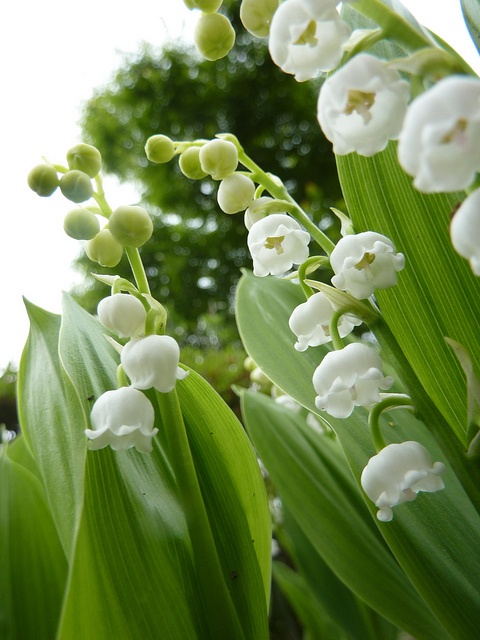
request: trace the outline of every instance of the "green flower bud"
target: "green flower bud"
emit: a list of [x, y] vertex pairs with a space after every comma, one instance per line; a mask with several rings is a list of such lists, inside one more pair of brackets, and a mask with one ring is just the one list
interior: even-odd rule
[[279, 0], [243, 0], [240, 9], [240, 18], [245, 29], [257, 37], [267, 37], [269, 34], [271, 20], [279, 4]]
[[200, 149], [199, 156], [200, 164], [203, 171], [210, 175], [215, 180], [222, 180], [235, 171], [238, 165], [238, 154], [237, 149], [233, 143], [225, 140], [216, 139], [207, 143]]
[[240, 173], [235, 172], [223, 180], [220, 184], [217, 196], [218, 204], [223, 211], [228, 214], [233, 214], [247, 209], [253, 201], [255, 193], [255, 185], [251, 178]]
[[67, 153], [67, 159], [68, 165], [71, 170], [80, 170], [87, 174], [90, 178], [94, 178], [100, 171], [102, 164], [102, 158], [100, 152], [94, 147], [84, 143], [80, 143], [70, 149]]
[[183, 174], [188, 178], [195, 180], [201, 179], [209, 175], [205, 172], [204, 172], [201, 166], [199, 157], [200, 147], [188, 147], [181, 155], [179, 159], [179, 167]]
[[220, 59], [227, 55], [234, 45], [235, 39], [235, 32], [230, 22], [226, 16], [216, 13], [208, 13], [201, 16], [194, 30], [194, 42], [199, 53], [208, 60], [213, 61]]
[[65, 197], [75, 203], [80, 203], [89, 199], [93, 193], [93, 189], [90, 177], [82, 171], [78, 170], [71, 170], [63, 175], [60, 180], [60, 190]]
[[184, 0], [184, 3], [188, 9], [199, 9], [205, 13], [215, 13], [219, 9], [222, 4], [223, 0]]
[[146, 210], [139, 206], [119, 206], [112, 214], [109, 219], [109, 228], [115, 240], [122, 245], [128, 247], [139, 247], [149, 240], [153, 232], [153, 224], [151, 219]]
[[96, 262], [102, 266], [111, 268], [116, 266], [120, 261], [123, 255], [123, 248], [113, 237], [109, 229], [103, 229], [92, 239], [88, 241], [85, 248], [86, 253], [90, 260]]
[[167, 163], [174, 157], [175, 149], [173, 141], [168, 137], [161, 134], [150, 136], [148, 139], [145, 146], [145, 152], [148, 160], [154, 163]]
[[59, 185], [59, 181], [56, 170], [52, 165], [46, 164], [41, 164], [34, 167], [29, 173], [27, 179], [28, 184], [31, 189], [40, 196], [45, 197], [52, 195]]
[[90, 240], [96, 236], [100, 229], [99, 221], [93, 213], [87, 209], [83, 208], [77, 208], [68, 212], [64, 220], [64, 229], [67, 235], [78, 240]]

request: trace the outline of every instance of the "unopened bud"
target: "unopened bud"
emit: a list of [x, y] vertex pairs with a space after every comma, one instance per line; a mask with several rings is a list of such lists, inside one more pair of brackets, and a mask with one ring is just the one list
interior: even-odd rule
[[174, 157], [175, 149], [173, 141], [168, 137], [161, 134], [150, 136], [148, 139], [145, 146], [145, 152], [148, 159], [150, 161], [157, 164], [170, 162], [169, 161]]
[[149, 240], [153, 232], [153, 224], [151, 219], [147, 212], [143, 207], [137, 206], [119, 206], [112, 214], [109, 219], [109, 228], [115, 240], [122, 245], [128, 247], [139, 247]]
[[238, 154], [237, 149], [233, 143], [225, 140], [215, 139], [204, 145], [200, 150], [199, 157], [201, 168], [215, 180], [221, 180], [225, 178], [236, 170], [238, 163]]
[[279, 4], [279, 0], [243, 0], [240, 9], [240, 18], [245, 29], [257, 37], [267, 37], [269, 34], [271, 20]]
[[53, 166], [48, 164], [41, 164], [34, 167], [28, 174], [27, 181], [30, 188], [41, 197], [47, 197], [53, 194], [59, 184], [59, 180], [57, 174], [57, 172]]
[[199, 156], [200, 151], [200, 147], [188, 147], [181, 155], [179, 159], [179, 168], [186, 177], [195, 180], [202, 179], [208, 175], [201, 167]]
[[219, 9], [222, 4], [223, 0], [184, 0], [184, 3], [188, 9], [199, 9], [205, 13], [215, 13]]
[[235, 40], [235, 32], [230, 22], [226, 16], [218, 13], [206, 13], [201, 16], [195, 28], [194, 35], [194, 42], [199, 53], [208, 60], [215, 61], [226, 56], [233, 47]]
[[84, 172], [91, 178], [93, 178], [98, 175], [102, 165], [102, 158], [100, 152], [94, 146], [83, 143], [80, 143], [70, 149], [67, 153], [67, 159], [68, 165], [71, 170], [78, 170]]
[[218, 204], [223, 211], [228, 214], [233, 214], [246, 209], [252, 203], [255, 193], [255, 184], [249, 177], [239, 173], [233, 173], [225, 178], [220, 184], [217, 196]]
[[108, 229], [104, 229], [86, 244], [86, 253], [90, 260], [96, 262], [102, 266], [111, 268], [116, 266], [120, 261], [123, 255], [123, 248], [113, 237], [111, 233]]
[[93, 189], [90, 177], [82, 171], [78, 170], [71, 170], [63, 175], [60, 180], [60, 189], [63, 195], [72, 202], [79, 203], [86, 201], [93, 195]]
[[99, 221], [93, 213], [87, 209], [83, 208], [76, 208], [67, 213], [64, 220], [64, 229], [67, 235], [78, 240], [90, 240], [96, 236], [100, 229]]

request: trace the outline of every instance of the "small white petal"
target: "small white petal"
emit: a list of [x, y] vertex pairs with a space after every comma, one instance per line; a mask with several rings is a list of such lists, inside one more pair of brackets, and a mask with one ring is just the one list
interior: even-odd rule
[[97, 308], [97, 313], [100, 321], [104, 326], [112, 331], [121, 338], [128, 338], [140, 335], [144, 331], [144, 327], [146, 318], [146, 311], [140, 300], [133, 296], [128, 294], [116, 294], [107, 297], [101, 300]]
[[455, 249], [460, 255], [468, 260], [475, 275], [480, 276], [480, 189], [477, 189], [466, 198], [454, 215], [451, 223], [450, 230], [452, 243]]
[[480, 138], [480, 79], [469, 76], [451, 76], [440, 81], [433, 87], [414, 100], [408, 109], [398, 143], [398, 159], [404, 170], [414, 178], [414, 187], [423, 192], [446, 192], [466, 189], [472, 182], [476, 173], [480, 168], [480, 146], [478, 142]]
[[367, 495], [378, 508], [377, 518], [385, 522], [390, 521], [393, 517], [392, 507], [415, 499], [418, 492], [435, 492], [444, 488], [444, 483], [440, 476], [446, 469], [442, 462], [432, 462], [429, 452], [419, 443], [412, 440], [398, 444], [390, 444], [370, 459], [361, 476], [361, 482], [363, 489]]
[[254, 223], [250, 229], [247, 239], [247, 243], [253, 260], [254, 272], [255, 276], [280, 275], [291, 269], [294, 264], [300, 264], [308, 258], [308, 245], [311, 237], [306, 231], [302, 230], [299, 224], [292, 218], [285, 214], [272, 214]]
[[133, 339], [122, 349], [121, 360], [125, 373], [129, 377], [133, 387], [144, 390], [152, 388], [164, 393], [172, 391], [177, 381], [186, 377], [188, 373], [179, 367], [180, 350], [177, 342], [170, 336], [151, 335], [143, 338]]
[[389, 141], [397, 138], [400, 133], [409, 98], [409, 84], [401, 78], [397, 71], [387, 67], [383, 61], [368, 54], [359, 54], [330, 76], [323, 84], [320, 91], [318, 103], [318, 121], [325, 135], [333, 144], [333, 150], [338, 155], [345, 155], [355, 151], [362, 156], [371, 156], [385, 149]]
[[123, 387], [116, 390], [108, 391], [101, 395], [95, 403], [90, 416], [92, 429], [86, 429], [85, 433], [89, 439], [88, 444], [88, 449], [95, 450], [109, 446], [115, 450], [124, 450], [134, 447], [143, 454], [152, 451], [152, 439], [159, 430], [153, 427], [155, 418], [153, 407], [147, 397], [140, 391], [131, 387]]

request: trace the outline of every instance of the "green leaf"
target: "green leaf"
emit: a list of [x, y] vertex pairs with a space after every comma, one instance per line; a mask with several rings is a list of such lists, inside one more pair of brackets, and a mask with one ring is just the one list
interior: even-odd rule
[[[118, 453], [107, 449], [89, 453], [87, 457], [84, 506], [78, 532], [60, 632], [61, 639], [125, 637], [129, 639], [166, 637], [173, 640], [187, 638], [212, 638], [199, 593], [185, 517], [176, 497], [175, 481], [169, 465], [160, 416], [157, 416], [158, 433], [152, 454], [143, 455], [133, 450]], [[270, 575], [270, 522], [264, 486], [254, 453], [240, 424], [207, 383], [192, 372], [177, 387], [198, 474], [225, 579], [233, 602], [244, 627], [245, 637], [268, 638], [266, 607]], [[106, 341], [100, 324], [66, 296], [60, 342], [61, 360], [85, 408], [91, 393], [96, 397], [113, 386], [116, 363], [116, 352]]]
[[480, 53], [480, 4], [479, 0], [461, 0], [461, 6], [466, 25], [475, 46]]
[[[394, 522], [380, 524], [374, 516], [375, 507], [367, 501], [374, 520], [398, 561], [418, 591], [445, 627], [456, 637], [471, 637], [479, 623], [480, 559], [472, 551], [480, 542], [480, 518], [450, 468], [445, 476], [446, 490], [432, 495], [420, 495], [415, 502], [397, 507]], [[326, 351], [319, 346], [298, 354], [293, 347], [294, 337], [288, 326], [288, 319], [292, 309], [304, 299], [299, 286], [273, 278], [257, 278], [246, 274], [240, 282], [237, 292], [237, 319], [241, 336], [247, 351], [257, 364], [274, 383], [310, 410], [316, 412], [311, 375]], [[292, 481], [292, 429], [285, 426], [285, 432], [279, 435], [280, 414], [273, 430], [272, 419], [264, 419], [264, 430], [257, 429], [252, 438], [270, 473], [274, 474], [268, 463], [277, 467], [277, 477], [274, 481], [280, 492], [298, 491], [289, 507], [299, 522], [309, 517], [305, 502], [308, 495], [307, 482], [298, 490]], [[348, 420], [328, 419], [336, 432], [358, 485], [361, 472], [374, 451], [363, 410], [357, 409]], [[406, 412], [398, 411], [389, 423], [384, 422], [384, 434], [388, 441], [416, 440], [423, 443], [435, 459], [445, 461], [445, 456], [422, 423]], [[373, 587], [349, 585], [374, 608], [406, 630], [412, 620], [402, 621], [390, 610], [401, 597], [399, 593], [393, 598], [384, 591], [376, 593]], [[352, 537], [356, 534], [357, 525], [347, 519], [343, 525]], [[317, 461], [311, 460], [311, 476], [315, 479]], [[298, 458], [307, 467], [306, 456], [313, 454], [304, 451]], [[259, 447], [259, 436], [265, 439], [264, 449]], [[378, 578], [381, 582], [386, 577], [381, 569]], [[338, 567], [334, 571], [346, 582]], [[293, 510], [302, 504], [300, 514]], [[313, 531], [309, 537], [314, 544]]]
[[20, 436], [0, 452], [0, 637], [4, 640], [15, 640], [33, 638], [40, 640], [54, 639], [61, 608], [64, 587], [67, 575], [67, 563], [45, 497], [44, 489], [34, 469], [35, 465], [26, 447], [24, 438]]
[[30, 320], [30, 333], [20, 362], [18, 382], [18, 408], [21, 427], [41, 474], [56, 527], [66, 553], [69, 558], [75, 533], [75, 524], [81, 510], [83, 499], [83, 477], [86, 446], [84, 434], [85, 420], [77, 393], [70, 380], [64, 376], [58, 354], [58, 339], [60, 327], [60, 317], [50, 313], [26, 301], [27, 310]]

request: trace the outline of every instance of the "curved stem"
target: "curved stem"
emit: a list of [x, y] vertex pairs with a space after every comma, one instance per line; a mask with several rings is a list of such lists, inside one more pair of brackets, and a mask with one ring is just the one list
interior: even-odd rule
[[184, 512], [191, 541], [193, 560], [205, 611], [212, 638], [228, 638], [234, 640], [245, 640], [238, 616], [231, 600], [220, 562], [198, 479], [176, 390], [169, 393], [156, 392], [168, 445], [170, 462], [174, 472], [179, 498]]
[[329, 263], [328, 258], [322, 256], [311, 256], [304, 262], [299, 266], [298, 271], [298, 277], [300, 285], [307, 299], [312, 296], [314, 292], [310, 286], [306, 282], [307, 275], [312, 271], [316, 269], [321, 266], [329, 267]]
[[376, 452], [378, 453], [387, 445], [381, 433], [379, 419], [382, 413], [386, 411], [402, 407], [407, 408], [413, 408], [412, 400], [409, 396], [402, 394], [393, 394], [377, 403], [369, 413], [368, 422]]
[[340, 319], [344, 313], [343, 311], [337, 311], [332, 314], [329, 325], [329, 332], [332, 340], [332, 344], [335, 350], [339, 350], [343, 349], [344, 345], [343, 341], [339, 334], [338, 325]]
[[125, 249], [139, 292], [151, 295], [149, 284], [139, 252], [137, 248], [129, 247], [125, 247]]

